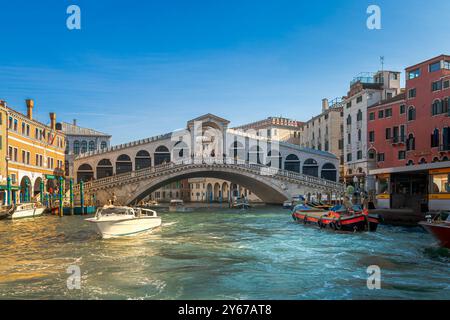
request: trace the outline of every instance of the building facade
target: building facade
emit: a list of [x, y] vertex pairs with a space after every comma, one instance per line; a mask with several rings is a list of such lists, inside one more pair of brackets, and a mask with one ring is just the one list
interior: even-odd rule
[[370, 173], [376, 177], [376, 187], [378, 203], [381, 208], [409, 208], [419, 211], [449, 209], [450, 205], [450, 188], [449, 184], [450, 168], [450, 114], [449, 110], [450, 90], [450, 56], [442, 55], [406, 68], [406, 89], [404, 93], [394, 98], [377, 104], [369, 108], [372, 120], [368, 123], [370, 154], [374, 165]]
[[9, 202], [17, 203], [30, 201], [41, 193], [42, 184], [47, 192], [51, 193], [57, 190], [57, 179], [64, 174], [63, 168], [65, 157], [65, 134], [56, 128], [56, 113], [50, 113], [50, 127], [33, 119], [34, 100], [26, 100], [27, 111], [26, 115], [19, 112], [11, 108], [7, 107], [7, 133], [8, 155], [7, 160], [8, 176], [10, 177], [12, 186], [12, 194]]
[[363, 73], [354, 78], [350, 85], [350, 89], [346, 97], [343, 102], [344, 144], [344, 180], [347, 184], [351, 184], [370, 193], [375, 193], [375, 181], [373, 177], [369, 176], [369, 169], [367, 135], [368, 107], [382, 100], [389, 99], [401, 93], [400, 72], [390, 71], [380, 71], [375, 73]]
[[303, 147], [326, 151], [331, 153], [340, 159], [340, 176], [343, 177], [343, 166], [344, 162], [343, 145], [343, 104], [342, 99], [338, 98], [331, 101], [327, 99], [323, 99], [322, 104], [322, 112], [305, 123], [301, 126], [300, 137], [300, 145]]
[[6, 203], [7, 171], [7, 114], [7, 110], [4, 101], [0, 101], [0, 205]]
[[97, 150], [106, 149], [110, 147], [112, 136], [92, 129], [85, 128], [78, 126], [75, 119], [72, 124], [65, 122], [59, 123], [58, 125], [64, 133], [66, 137], [66, 150], [65, 148], [66, 159], [64, 168], [66, 176], [74, 177], [75, 174], [73, 166], [75, 157], [81, 153], [92, 152]]
[[206, 178], [193, 178], [189, 179], [190, 195], [190, 202], [210, 202], [227, 203], [237, 198], [244, 196], [250, 202], [262, 202], [256, 195], [249, 190], [239, 185], [222, 179]]
[[257, 135], [265, 137], [271, 139], [290, 143], [300, 145], [300, 130], [303, 122], [298, 121], [290, 119], [279, 117], [270, 117], [260, 121], [254, 122], [237, 127], [233, 129], [245, 132], [251, 132]]

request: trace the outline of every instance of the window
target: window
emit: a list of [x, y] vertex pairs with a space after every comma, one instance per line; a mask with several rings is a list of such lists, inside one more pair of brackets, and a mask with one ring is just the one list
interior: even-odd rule
[[88, 149], [88, 145], [86, 140], [85, 142], [84, 139], [81, 143], [81, 153], [86, 153]]
[[408, 138], [406, 142], [407, 147], [407, 151], [415, 150], [415, 139], [413, 134], [409, 134]]
[[357, 117], [357, 121], [362, 121], [363, 115], [361, 110], [358, 110]]
[[374, 131], [370, 131], [369, 134], [369, 142], [375, 142], [375, 133]]
[[383, 153], [378, 153], [377, 156], [377, 161], [380, 162], [384, 162], [385, 160], [385, 154]]
[[439, 147], [439, 129], [435, 128], [431, 136], [431, 146], [432, 148], [437, 147]]
[[18, 130], [18, 120], [16, 119], [14, 119], [14, 125], [13, 130], [17, 132]]
[[352, 102], [350, 101], [346, 104], [346, 108], [350, 108], [352, 106]]
[[77, 139], [75, 142], [74, 140], [73, 147], [73, 151], [75, 155], [79, 154], [80, 152], [80, 143]]
[[360, 95], [356, 100], [357, 103], [361, 103], [363, 99], [362, 95], [361, 97]]
[[357, 152], [357, 159], [360, 160], [362, 159], [362, 151], [361, 150]]
[[405, 160], [406, 158], [406, 152], [403, 150], [402, 150], [398, 152], [398, 159], [401, 160]]
[[107, 144], [104, 140], [102, 143], [101, 141], [101, 149], [106, 149], [107, 148]]
[[391, 128], [386, 128], [385, 131], [386, 139], [391, 139]]
[[445, 80], [443, 83], [443, 88], [446, 89], [450, 87], [450, 80]]
[[386, 95], [387, 100], [388, 99], [391, 99], [393, 96], [394, 95], [390, 92], [389, 91]]
[[90, 141], [89, 144], [89, 151], [95, 151], [96, 149], [95, 143], [94, 141]]
[[420, 68], [413, 70], [408, 73], [408, 79], [411, 80], [416, 78], [420, 76], [421, 72], [420, 73]]
[[362, 133], [361, 129], [359, 130], [358, 131], [358, 141], [361, 141], [362, 139]]
[[450, 193], [450, 191], [449, 178], [450, 174], [446, 173], [444, 174], [437, 174], [432, 176], [432, 180], [433, 182], [432, 189], [433, 187], [432, 193]]
[[347, 162], [351, 162], [352, 160], [352, 155], [353, 154], [349, 153], [347, 155]]
[[416, 112], [414, 107], [412, 106], [410, 106], [408, 110], [408, 121], [412, 121], [416, 119]]
[[350, 144], [351, 144], [351, 134], [349, 133], [347, 137], [347, 143]]
[[378, 118], [381, 119], [384, 117], [384, 110], [380, 110], [378, 113]]
[[369, 121], [371, 121], [375, 120], [375, 113], [373, 112], [372, 111], [369, 115]]
[[433, 104], [432, 105], [432, 116], [440, 114], [448, 112], [447, 111], [446, 109], [444, 112], [443, 103], [439, 100], [435, 100]]
[[410, 89], [408, 92], [408, 98], [410, 98], [411, 99], [416, 97], [417, 92], [415, 88], [414, 89]]
[[391, 117], [392, 115], [392, 109], [390, 108], [388, 109], [386, 109], [385, 112], [385, 117], [388, 118], [386, 117]]
[[445, 69], [450, 70], [450, 61], [446, 60], [444, 61], [443, 62], [443, 69]]
[[438, 71], [441, 69], [441, 62], [439, 61], [434, 63], [433, 63], [429, 65], [429, 72], [433, 72]]
[[348, 115], [347, 120], [347, 125], [351, 125], [352, 120], [350, 115]]
[[442, 80], [438, 80], [440, 81], [436, 81], [432, 83], [432, 87], [431, 89], [434, 93], [434, 91], [438, 91], [442, 89]]
[[405, 114], [406, 112], [406, 106], [404, 105], [400, 105], [400, 114]]

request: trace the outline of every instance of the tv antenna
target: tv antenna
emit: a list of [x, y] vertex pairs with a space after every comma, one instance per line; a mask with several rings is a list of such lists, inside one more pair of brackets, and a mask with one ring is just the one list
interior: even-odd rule
[[380, 56], [381, 70], [384, 71], [384, 65], [385, 57], [384, 56]]

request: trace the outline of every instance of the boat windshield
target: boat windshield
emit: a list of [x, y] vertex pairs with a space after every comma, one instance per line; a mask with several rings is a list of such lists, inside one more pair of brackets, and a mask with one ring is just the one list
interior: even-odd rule
[[115, 207], [117, 208], [104, 208], [98, 213], [102, 215], [120, 214], [126, 215], [130, 215], [133, 213], [131, 213], [129, 208], [119, 208]]

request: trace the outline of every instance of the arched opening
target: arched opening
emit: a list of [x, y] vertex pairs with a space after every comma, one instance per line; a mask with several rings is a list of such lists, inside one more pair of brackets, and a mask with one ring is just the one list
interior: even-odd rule
[[286, 159], [284, 165], [285, 170], [294, 172], [299, 173], [300, 173], [300, 161], [299, 159], [296, 155], [292, 154], [291, 154], [286, 157]]
[[189, 149], [187, 145], [184, 141], [179, 141], [174, 145], [173, 149], [173, 153], [172, 159], [175, 161], [184, 159], [189, 157]]
[[155, 166], [170, 162], [171, 160], [170, 152], [169, 151], [167, 147], [163, 146], [159, 146], [155, 151], [154, 156]]
[[102, 159], [98, 164], [96, 168], [97, 175], [97, 179], [99, 179], [111, 176], [113, 175], [113, 167], [111, 162], [107, 159]]
[[230, 149], [230, 154], [232, 158], [236, 161], [237, 160], [245, 160], [245, 149], [244, 145], [240, 142], [238, 141], [234, 141]]
[[412, 121], [416, 119], [416, 112], [415, 107], [411, 106], [408, 109], [408, 121]]
[[406, 165], [407, 166], [413, 166], [414, 165], [414, 161], [413, 160], [409, 160]]
[[232, 198], [237, 197], [241, 196], [239, 194], [239, 189], [237, 185], [238, 184], [232, 183], [231, 186], [231, 196]]
[[82, 141], [81, 144], [81, 153], [86, 153], [88, 149], [88, 145], [87, 141]]
[[439, 158], [438, 157], [434, 157], [432, 161], [434, 163], [439, 162]]
[[221, 188], [219, 183], [215, 183], [214, 188], [214, 201], [222, 201], [222, 197]]
[[101, 141], [101, 148], [102, 150], [107, 148], [107, 144], [104, 140], [102, 143]]
[[78, 169], [76, 175], [77, 173], [77, 183], [82, 182], [80, 181], [86, 182], [94, 179], [94, 172], [92, 167], [88, 164], [82, 164]]
[[41, 187], [42, 179], [43, 178], [39, 177], [35, 180], [33, 191], [33, 197], [35, 197], [35, 198], [40, 195], [41, 191]]
[[132, 171], [132, 163], [131, 159], [128, 155], [124, 154], [118, 157], [116, 163], [116, 174], [120, 174], [130, 172]]
[[226, 183], [225, 181], [222, 185], [222, 197], [223, 201], [229, 201], [229, 189], [227, 181]]
[[308, 159], [304, 162], [303, 167], [303, 174], [318, 177], [318, 165], [316, 160], [312, 159]]
[[267, 158], [268, 162], [267, 161], [267, 166], [275, 168], [282, 169], [282, 157], [280, 152], [276, 150], [272, 150], [268, 152]]
[[31, 183], [30, 179], [26, 176], [25, 176], [21, 179], [20, 188], [20, 201], [21, 203], [26, 202], [30, 202], [31, 198]]
[[210, 182], [207, 186], [206, 201], [208, 202], [212, 202], [213, 200], [213, 187], [211, 183]]
[[89, 151], [94, 151], [96, 150], [96, 146], [94, 141], [90, 141], [89, 144]]
[[321, 173], [321, 178], [332, 181], [337, 181], [337, 171], [336, 167], [333, 164], [329, 163], [325, 163], [327, 164], [323, 165]]
[[441, 160], [442, 162], [449, 161], [449, 158], [447, 156], [444, 156], [444, 158], [443, 156]]
[[374, 161], [376, 160], [376, 150], [372, 149], [371, 148], [368, 152], [368, 159]]
[[75, 142], [74, 140], [73, 147], [73, 152], [76, 156], [77, 155], [80, 153], [80, 143], [77, 139]]
[[250, 148], [248, 154], [248, 159], [247, 159], [249, 163], [259, 164], [263, 164], [264, 162], [264, 151], [259, 146], [255, 145], [251, 147]]
[[135, 160], [135, 170], [139, 170], [151, 167], [151, 160], [150, 153], [144, 150], [140, 150], [136, 155]]
[[419, 164], [426, 164], [427, 162], [425, 158], [421, 158], [418, 163]]

